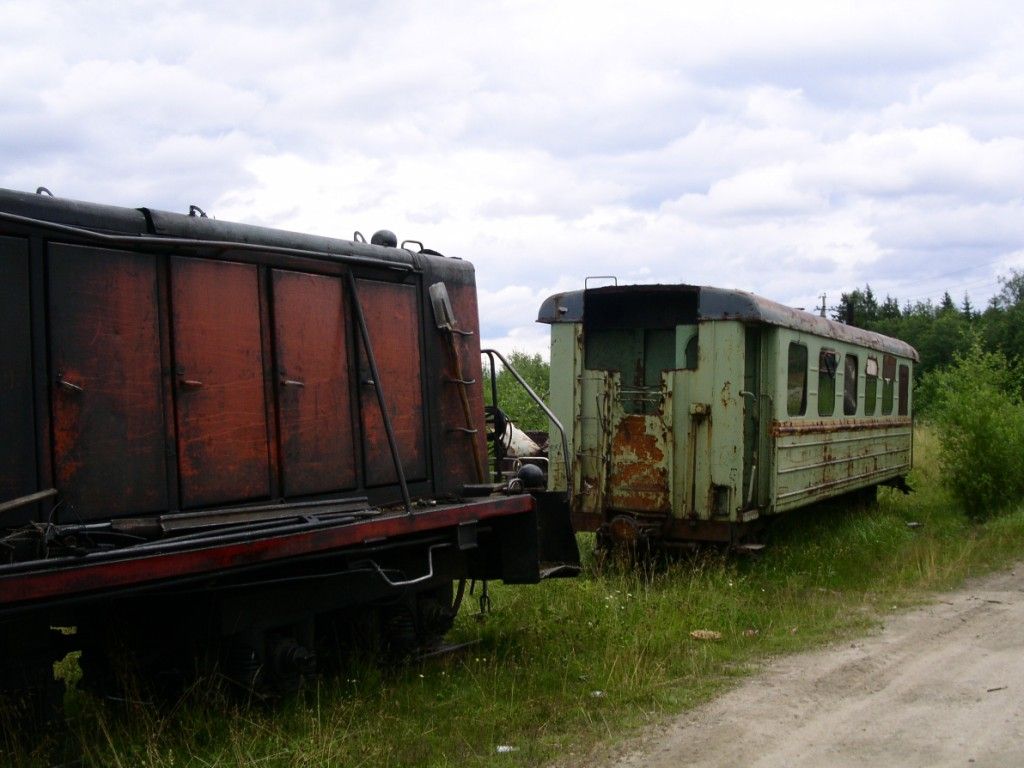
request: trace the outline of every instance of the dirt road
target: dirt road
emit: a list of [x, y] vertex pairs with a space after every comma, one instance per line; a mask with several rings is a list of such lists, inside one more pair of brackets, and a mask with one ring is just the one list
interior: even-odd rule
[[963, 590], [941, 596], [935, 604], [887, 619], [881, 634], [841, 646], [779, 659], [729, 693], [656, 732], [650, 732], [626, 754], [606, 764], [626, 768], [663, 768], [683, 766], [821, 767], [960, 766], [975, 768], [1024, 766], [1024, 564], [1014, 570], [969, 583]]

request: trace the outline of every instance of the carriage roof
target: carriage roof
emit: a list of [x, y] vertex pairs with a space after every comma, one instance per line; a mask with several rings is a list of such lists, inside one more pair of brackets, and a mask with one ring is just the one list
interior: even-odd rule
[[[789, 329], [885, 352], [918, 361], [918, 354], [912, 346], [900, 340], [822, 317], [800, 309], [789, 307], [746, 291], [681, 284], [638, 285], [611, 286], [553, 294], [543, 302], [536, 321], [550, 324], [584, 322], [585, 307], [594, 302], [606, 306], [608, 302], [637, 300], [662, 306], [661, 315], [671, 318], [674, 313], [677, 324], [719, 320], [733, 320], [750, 323], [761, 323]], [[678, 312], [665, 312], [664, 307], [678, 307]], [[656, 308], [646, 313], [658, 312]]]

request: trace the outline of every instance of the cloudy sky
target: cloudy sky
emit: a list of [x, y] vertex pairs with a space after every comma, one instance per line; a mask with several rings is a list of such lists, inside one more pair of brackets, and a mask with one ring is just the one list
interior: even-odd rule
[[903, 301], [938, 298], [944, 289], [981, 307], [998, 288], [997, 276], [1024, 265], [1024, 9], [1016, 2], [737, 2], [733, 3], [465, 2], [6, 2], [0, 2], [0, 186], [28, 191], [44, 184], [60, 196], [185, 212], [193, 202], [219, 218], [344, 237], [385, 228], [477, 265], [484, 339], [506, 350], [543, 351], [547, 328], [533, 323], [541, 299], [555, 291], [582, 287], [586, 275], [614, 275], [622, 282], [683, 282], [745, 288], [792, 305], [809, 307], [866, 283]]

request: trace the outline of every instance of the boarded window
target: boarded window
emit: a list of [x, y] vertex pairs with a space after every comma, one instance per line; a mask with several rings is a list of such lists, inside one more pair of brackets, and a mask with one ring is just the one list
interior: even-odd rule
[[883, 360], [882, 383], [882, 415], [891, 415], [893, 411], [894, 387], [894, 383], [896, 372], [896, 360], [894, 356], [890, 355], [884, 355]]
[[865, 415], [870, 416], [875, 416], [877, 400], [878, 370], [878, 363], [876, 357], [868, 357], [866, 362], [865, 375], [865, 387], [864, 410]]
[[853, 415], [857, 413], [858, 390], [859, 361], [857, 356], [853, 355], [846, 355], [844, 363], [844, 405], [843, 409], [844, 415]]
[[838, 355], [834, 350], [826, 349], [821, 349], [819, 353], [818, 398], [818, 416], [830, 416], [834, 414], [836, 389], [835, 384], [838, 361]]
[[789, 344], [788, 360], [787, 393], [787, 413], [791, 416], [802, 415], [806, 412], [808, 351], [806, 346], [792, 342]]
[[909, 408], [909, 366], [904, 364], [899, 366], [899, 388], [898, 415], [907, 415]]

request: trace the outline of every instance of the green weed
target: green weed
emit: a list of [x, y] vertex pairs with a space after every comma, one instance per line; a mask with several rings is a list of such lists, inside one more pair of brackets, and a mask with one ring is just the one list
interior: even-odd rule
[[[615, 741], [639, 727], [702, 702], [757, 668], [765, 658], [869, 632], [886, 612], [926, 599], [930, 591], [949, 588], [968, 576], [1013, 562], [1024, 552], [1024, 508], [975, 525], [939, 482], [937, 438], [925, 429], [918, 432], [911, 483], [919, 490], [910, 497], [883, 489], [875, 506], [826, 504], [782, 517], [770, 532], [768, 550], [757, 558], [738, 558], [712, 550], [639, 571], [605, 567], [588, 557], [585, 577], [532, 587], [492, 586], [495, 611], [481, 619], [468, 598], [450, 641], [475, 643], [460, 653], [392, 670], [360, 661], [335, 680], [324, 680], [300, 697], [274, 708], [242, 707], [197, 688], [171, 710], [99, 703], [79, 693], [69, 693], [69, 733], [35, 749], [8, 754], [8, 763], [26, 767], [78, 760], [85, 766], [529, 766], [580, 761], [599, 744]], [[694, 630], [715, 631], [720, 639], [695, 639]], [[584, 551], [592, 549], [593, 537], [580, 536]]]

